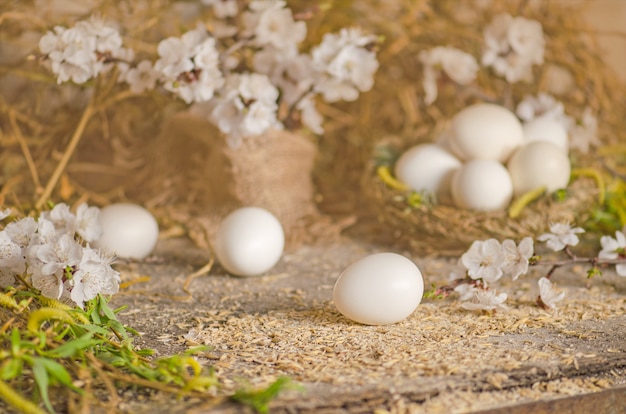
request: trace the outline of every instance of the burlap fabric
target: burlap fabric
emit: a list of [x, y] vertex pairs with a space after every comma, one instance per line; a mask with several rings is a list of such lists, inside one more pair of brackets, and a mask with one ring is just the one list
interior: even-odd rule
[[282, 130], [273, 130], [261, 136], [247, 138], [236, 148], [231, 148], [224, 137], [207, 121], [196, 115], [186, 112], [175, 115], [165, 122], [161, 133], [151, 146], [152, 157], [147, 168], [152, 170], [148, 186], [153, 200], [156, 194], [163, 194], [158, 203], [177, 206], [204, 226], [211, 240], [222, 218], [235, 209], [245, 206], [255, 206], [265, 208], [276, 216], [283, 226], [289, 247], [307, 241], [308, 227], [315, 221], [321, 218], [314, 202], [314, 188], [311, 174], [317, 154], [317, 147], [307, 136]]

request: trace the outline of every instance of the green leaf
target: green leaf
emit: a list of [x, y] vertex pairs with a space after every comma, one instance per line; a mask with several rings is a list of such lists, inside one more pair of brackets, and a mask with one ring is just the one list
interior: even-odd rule
[[83, 350], [88, 350], [95, 346], [103, 343], [103, 340], [93, 338], [92, 334], [89, 333], [81, 337], [73, 340], [70, 340], [66, 342], [50, 352], [45, 354], [53, 358], [66, 358], [75, 356], [81, 354]]
[[41, 361], [44, 359], [40, 358], [33, 358], [32, 365], [33, 375], [38, 388], [40, 394], [45, 406], [49, 411], [53, 413], [55, 412], [51, 404], [49, 397], [48, 389], [49, 385], [49, 377], [45, 365]]
[[73, 383], [70, 375], [64, 366], [57, 362], [51, 359], [43, 358], [39, 358], [40, 362], [45, 368], [50, 377], [54, 378], [57, 381], [63, 385], [77, 392], [82, 394], [84, 392], [79, 388], [75, 387]]
[[262, 414], [267, 414], [269, 411], [269, 405], [272, 400], [277, 397], [280, 392], [287, 388], [294, 387], [290, 379], [286, 377], [280, 377], [266, 388], [258, 390], [239, 390], [230, 398], [233, 400], [249, 406], [259, 413]]
[[98, 298], [99, 310], [106, 316], [110, 319], [113, 320], [117, 320], [117, 318], [115, 314], [112, 309], [108, 306], [106, 299], [101, 295], [99, 295]]
[[22, 374], [23, 366], [23, 360], [20, 358], [10, 358], [5, 360], [0, 369], [0, 379], [7, 381], [15, 378]]
[[594, 277], [602, 276], [602, 271], [597, 267], [591, 267], [587, 272], [587, 277], [590, 279]]

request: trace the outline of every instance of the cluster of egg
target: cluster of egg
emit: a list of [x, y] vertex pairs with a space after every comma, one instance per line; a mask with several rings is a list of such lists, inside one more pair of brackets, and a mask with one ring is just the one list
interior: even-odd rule
[[[271, 269], [279, 260], [283, 252], [284, 244], [284, 233], [280, 221], [268, 211], [257, 207], [244, 207], [234, 211], [221, 221], [215, 240], [215, 254], [221, 265], [232, 274], [242, 276], [250, 276], [259, 275]], [[142, 259], [151, 254], [157, 243], [159, 232], [158, 223], [152, 214], [143, 207], [129, 203], [119, 203], [104, 207], [101, 211], [100, 219], [104, 235], [94, 245], [107, 250], [122, 258]]]
[[495, 211], [505, 209], [513, 198], [543, 186], [549, 193], [566, 187], [570, 177], [571, 167], [568, 155], [568, 136], [565, 127], [553, 118], [539, 117], [523, 125], [513, 112], [504, 107], [493, 104], [482, 103], [467, 107], [454, 116], [449, 130], [438, 143], [417, 145], [404, 152], [395, 165], [395, 176], [415, 191], [434, 193], [441, 204], [450, 204], [461, 208], [482, 211]]

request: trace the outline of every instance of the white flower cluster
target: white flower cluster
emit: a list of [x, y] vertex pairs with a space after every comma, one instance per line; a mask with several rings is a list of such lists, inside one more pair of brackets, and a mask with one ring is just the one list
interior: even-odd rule
[[542, 234], [538, 238], [539, 241], [544, 241], [548, 247], [554, 251], [560, 251], [569, 246], [576, 246], [579, 242], [579, 238], [576, 234], [584, 233], [584, 229], [580, 227], [576, 227], [572, 228], [570, 224], [566, 223], [557, 223], [550, 223], [550, 232]]
[[52, 71], [57, 75], [57, 83], [71, 81], [78, 84], [84, 83], [111, 68], [114, 64], [120, 62], [122, 70], [126, 69], [126, 61], [134, 59], [134, 51], [122, 47], [122, 39], [117, 29], [107, 24], [98, 17], [92, 17], [87, 20], [78, 22], [75, 26], [68, 28], [57, 26], [52, 31], [48, 31], [40, 40], [39, 45], [40, 50], [47, 58]]
[[[508, 296], [504, 293], [498, 294], [488, 286], [509, 275], [514, 280], [528, 272], [530, 263], [539, 263], [539, 258], [534, 256], [533, 240], [526, 236], [517, 246], [513, 240], [507, 239], [501, 243], [495, 239], [474, 242], [468, 251], [461, 256], [459, 263], [465, 271], [466, 279], [459, 279], [456, 273], [450, 275], [459, 282], [454, 284], [454, 291], [458, 293], [464, 309], [493, 311], [506, 309], [504, 303]], [[626, 225], [623, 230], [615, 232], [615, 238], [608, 236], [601, 237], [600, 241], [602, 248], [596, 259], [589, 259], [589, 263], [615, 264], [617, 274], [626, 278]], [[568, 250], [570, 246], [575, 246], [580, 242], [578, 235], [585, 230], [566, 223], [550, 223], [550, 232], [541, 235], [536, 239], [545, 243], [547, 247], [556, 252], [565, 251], [569, 257], [581, 261]], [[547, 309], [556, 309], [557, 305], [565, 296], [565, 292], [559, 291], [549, 279], [550, 272], [547, 277], [543, 277], [538, 280], [539, 297], [537, 302]], [[558, 262], [552, 266], [561, 266], [566, 262]]]
[[536, 96], [527, 95], [517, 106], [516, 113], [519, 118], [527, 124], [534, 121], [545, 122], [554, 122], [562, 126], [563, 130], [567, 132], [568, 138], [568, 147], [577, 149], [583, 153], [588, 153], [590, 146], [599, 144], [597, 136], [597, 119], [592, 113], [591, 108], [587, 107], [583, 112], [581, 120], [577, 122], [565, 113], [564, 107], [563, 103], [557, 100], [553, 96], [543, 92], [541, 92]]
[[437, 81], [440, 75], [441, 71], [457, 84], [464, 85], [469, 84], [475, 80], [479, 67], [475, 57], [456, 48], [439, 46], [426, 51], [422, 51], [419, 55], [420, 60], [424, 66], [423, 85], [425, 96], [424, 100], [427, 105], [431, 104], [436, 100], [438, 93]]
[[270, 81], [268, 77], [261, 74], [254, 73], [250, 74], [234, 74], [227, 79], [227, 83], [219, 98], [215, 99], [215, 104], [211, 114], [211, 119], [219, 129], [227, 135], [231, 145], [236, 146], [242, 137], [261, 134], [272, 127], [280, 129], [280, 124], [277, 119], [276, 112], [278, 108], [277, 101], [280, 92]]
[[[481, 64], [486, 67], [492, 67], [497, 75], [502, 76], [510, 83], [521, 81], [530, 81], [532, 77], [532, 66], [543, 64], [545, 43], [542, 27], [539, 22], [521, 17], [513, 17], [505, 13], [496, 16], [489, 26], [484, 31], [485, 50], [482, 56]], [[451, 47], [438, 46], [421, 52], [418, 57], [423, 66], [423, 85], [425, 96], [424, 101], [428, 106], [436, 100], [438, 93], [438, 87], [437, 82], [442, 72], [452, 81], [460, 85], [469, 85], [475, 80], [479, 69], [479, 65], [473, 56], [461, 50]]]
[[543, 65], [545, 43], [542, 26], [539, 22], [521, 17], [514, 17], [505, 13], [497, 16], [483, 33], [486, 47], [482, 57], [482, 65], [492, 67], [497, 74], [504, 77], [509, 83], [532, 80], [532, 65]]
[[[74, 215], [66, 204], [61, 203], [56, 205], [51, 211], [41, 213], [38, 220], [28, 217], [8, 223], [0, 232], [0, 288], [15, 285], [17, 275], [29, 277], [33, 287], [39, 290], [43, 296], [75, 304], [82, 308], [85, 302], [95, 298], [99, 294], [111, 295], [118, 292], [121, 275], [110, 266], [114, 257], [90, 247], [89, 243], [96, 241], [101, 237], [100, 212], [98, 208], [81, 204]], [[7, 210], [0, 218], [4, 219], [9, 215]]]
[[506, 274], [515, 280], [521, 275], [527, 273], [530, 259], [534, 255], [533, 239], [527, 236], [517, 244], [511, 239], [506, 239], [501, 243], [494, 238], [483, 241], [474, 241], [469, 250], [461, 256], [460, 262], [466, 270], [467, 276], [478, 283], [458, 286], [455, 290], [461, 294], [463, 300], [470, 300], [463, 303], [462, 307], [469, 310], [489, 310], [506, 309], [504, 302], [507, 298], [505, 292], [497, 296], [495, 291], [488, 290], [488, 284], [495, 283]]
[[[322, 118], [315, 107], [315, 97], [319, 95], [327, 102], [354, 101], [360, 94], [372, 88], [378, 64], [374, 48], [378, 38], [363, 33], [357, 28], [343, 29], [337, 34], [326, 34], [321, 43], [306, 54], [298, 51], [307, 34], [305, 21], [297, 21], [284, 0], [253, 0], [246, 4], [235, 0], [203, 0], [204, 4], [211, 7], [216, 18], [226, 20], [202, 24], [178, 37], [169, 37], [159, 42], [157, 47], [158, 59], [154, 62], [143, 60], [135, 65], [131, 64], [133, 52], [123, 48], [120, 33], [96, 19], [78, 23], [70, 29], [57, 27], [41, 39], [40, 48], [51, 63], [59, 82], [69, 81], [83, 83], [99, 74], [112, 61], [126, 62], [120, 68], [120, 80], [126, 82], [133, 93], [141, 93], [161, 85], [189, 104], [203, 104], [209, 118], [226, 135], [233, 146], [246, 137], [261, 134], [272, 128], [283, 128], [283, 119], [278, 119], [279, 107], [284, 106], [290, 125], [302, 125], [317, 134], [323, 133]], [[212, 27], [211, 34], [205, 27]]]
[[216, 90], [222, 86], [224, 81], [219, 66], [219, 53], [216, 47], [215, 38], [209, 36], [205, 28], [199, 27], [198, 29], [189, 31], [179, 38], [175, 37], [170, 37], [161, 41], [157, 49], [159, 57], [154, 66], [154, 70], [158, 73], [165, 89], [175, 93], [187, 103], [209, 101], [214, 95]]
[[353, 101], [357, 99], [359, 92], [369, 91], [373, 85], [373, 75], [378, 68], [377, 56], [370, 49], [377, 39], [373, 36], [367, 36], [357, 29], [342, 29], [339, 34], [326, 34], [321, 44], [312, 50], [313, 67], [319, 76], [314, 88], [316, 92], [321, 93], [327, 102], [336, 102], [340, 100]]

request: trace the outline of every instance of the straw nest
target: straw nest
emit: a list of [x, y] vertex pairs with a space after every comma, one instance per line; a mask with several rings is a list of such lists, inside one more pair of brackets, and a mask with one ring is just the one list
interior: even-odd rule
[[[434, 141], [454, 114], [471, 103], [487, 100], [512, 108], [527, 95], [535, 95], [542, 91], [553, 95], [564, 104], [566, 113], [579, 120], [587, 107], [598, 119], [597, 144], [587, 153], [570, 151], [573, 169], [584, 169], [598, 180], [607, 173], [606, 164], [614, 164], [615, 152], [625, 140], [626, 120], [617, 109], [625, 106], [626, 87], [604, 63], [593, 32], [581, 19], [581, 11], [556, 2], [494, 1], [487, 7], [466, 7], [454, 1], [402, 1], [390, 3], [378, 2], [359, 5], [373, 30], [386, 36], [385, 46], [380, 55], [381, 67], [377, 77], [375, 90], [361, 102], [357, 122], [361, 134], [372, 137], [369, 158], [366, 163], [360, 182], [365, 202], [373, 208], [384, 229], [400, 244], [423, 254], [455, 255], [467, 249], [472, 241], [491, 237], [520, 239], [547, 231], [550, 221], [565, 221], [582, 224], [589, 219], [603, 197], [599, 182], [584, 176], [571, 179], [565, 200], [559, 201], [547, 194], [523, 208], [517, 218], [511, 218], [506, 212], [480, 213], [442, 205], [411, 207], [411, 193], [391, 189], [376, 173], [376, 148], [397, 153], [419, 143]], [[419, 52], [436, 46], [454, 46], [480, 59], [483, 44], [482, 31], [496, 15], [503, 12], [536, 20], [542, 23], [546, 42], [545, 64], [534, 68], [534, 82], [510, 84], [482, 67], [473, 88], [459, 89], [453, 85], [440, 86], [438, 100], [429, 107], [423, 103], [421, 64], [418, 59]], [[612, 160], [601, 155], [612, 153]]]

